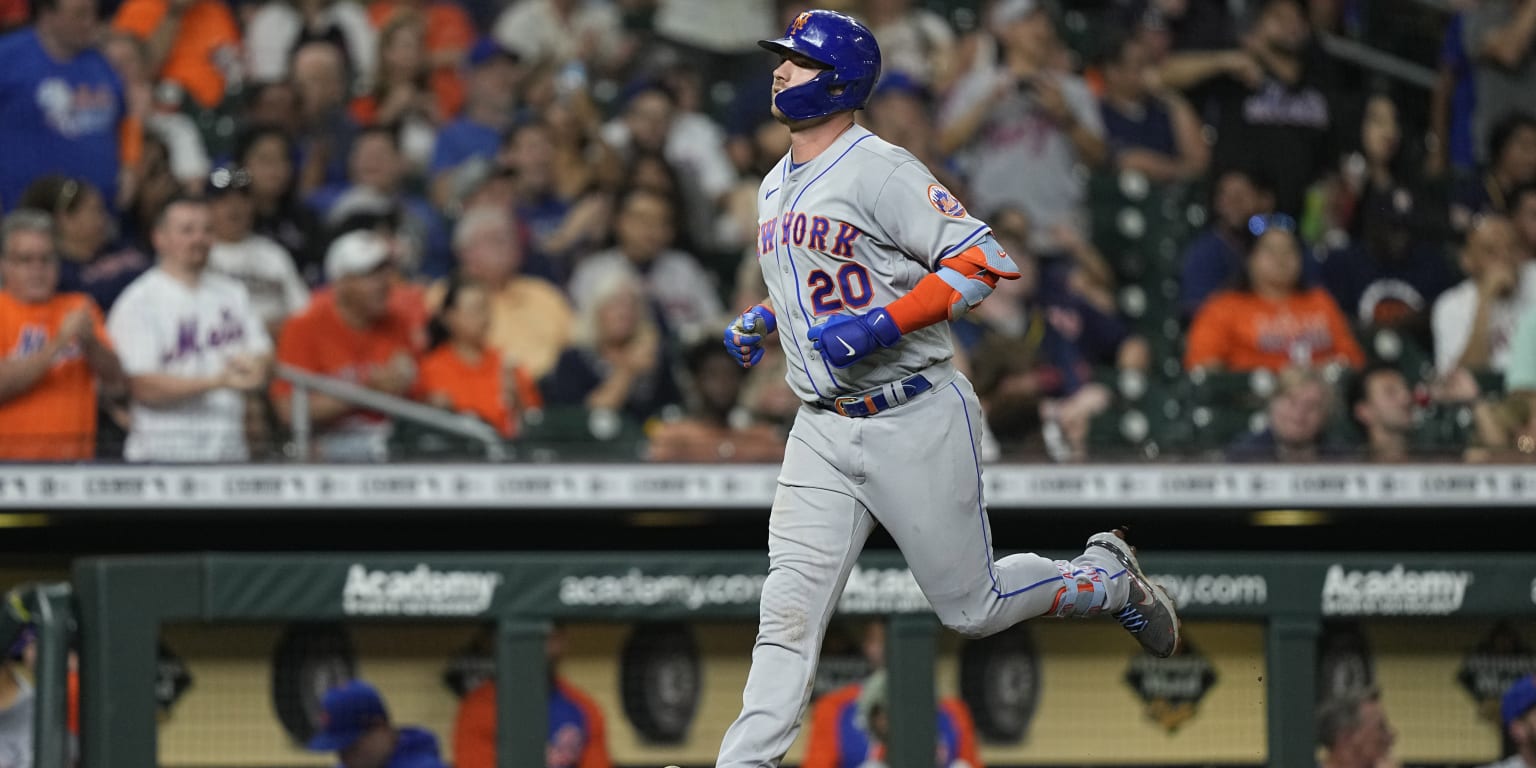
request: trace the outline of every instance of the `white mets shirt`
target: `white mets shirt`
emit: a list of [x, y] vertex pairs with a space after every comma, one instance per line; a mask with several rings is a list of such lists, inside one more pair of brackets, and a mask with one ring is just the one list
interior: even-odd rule
[[[106, 326], [128, 376], [156, 373], [184, 377], [210, 377], [219, 375], [234, 355], [268, 355], [273, 346], [261, 320], [251, 307], [245, 287], [233, 279], [206, 271], [192, 288], [156, 267], [143, 274], [127, 287], [110, 312]], [[245, 397], [240, 391], [218, 389], [168, 405], [151, 407], [134, 401], [125, 456], [130, 461], [224, 462], [246, 461], [249, 456], [244, 433]]]

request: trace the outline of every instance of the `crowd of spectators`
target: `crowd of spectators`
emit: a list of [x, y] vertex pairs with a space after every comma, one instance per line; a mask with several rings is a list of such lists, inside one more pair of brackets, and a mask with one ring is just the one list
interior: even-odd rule
[[[775, 461], [796, 408], [776, 348], [752, 371], [731, 370], [713, 341], [729, 315], [762, 295], [755, 257], [757, 180], [787, 150], [787, 134], [767, 113], [772, 58], [755, 47], [811, 3], [787, 0], [37, 0], [0, 16], [0, 208], [8, 216], [0, 230], [0, 452], [17, 460], [245, 461], [290, 455], [296, 418], [309, 425], [312, 455], [337, 461], [390, 458], [398, 425], [382, 414], [312, 391], [298, 412], [284, 365], [480, 418], [509, 440], [534, 439], [566, 424], [574, 443], [638, 434], [633, 459]], [[1433, 92], [1337, 57], [1321, 44], [1328, 34], [1360, 37], [1367, 0], [1099, 0], [1062, 6], [1043, 0], [825, 0], [871, 24], [884, 50], [885, 73], [861, 122], [920, 157], [956, 195], [992, 225], [1024, 272], [953, 329], [959, 365], [974, 379], [988, 416], [988, 454], [1076, 459], [1135, 454], [1161, 435], [1102, 435], [1133, 401], [1215, 377], [1252, 377], [1259, 404], [1212, 403], [1242, 423], [1216, 448], [1243, 460], [1457, 456], [1509, 459], [1536, 450], [1536, 85], [1536, 0], [1473, 0], [1414, 8], [1444, 31]], [[1100, 235], [1141, 236], [1121, 198], [1168, 201], [1161, 218], [1188, 226], [1165, 270]], [[1440, 440], [1420, 439], [1439, 413], [1455, 413]], [[1099, 179], [1120, 196], [1096, 200]]]

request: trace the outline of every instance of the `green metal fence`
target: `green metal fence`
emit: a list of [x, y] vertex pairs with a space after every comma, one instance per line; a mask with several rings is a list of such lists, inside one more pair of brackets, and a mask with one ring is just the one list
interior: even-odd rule
[[[630, 621], [748, 619], [755, 617], [767, 558], [758, 554], [393, 554], [341, 555], [221, 555], [93, 558], [76, 561], [72, 580], [82, 645], [82, 745], [84, 761], [93, 768], [139, 768], [157, 763], [153, 680], [158, 629], [166, 622], [232, 622], [286, 620], [494, 620], [497, 624], [498, 690], [507, 693], [498, 710], [501, 766], [542, 766], [546, 728], [543, 641], [553, 620]], [[1144, 568], [1185, 585], [1236, 583], [1256, 585], [1239, 599], [1209, 599], [1197, 592], [1181, 612], [1186, 619], [1232, 619], [1265, 623], [1268, 765], [1283, 768], [1312, 766], [1317, 640], [1324, 620], [1364, 617], [1528, 617], [1536, 613], [1536, 557], [1459, 555], [1168, 554], [1144, 557]], [[893, 768], [916, 768], [931, 760], [933, 738], [933, 659], [938, 626], [895, 553], [869, 553], [859, 564], [871, 577], [843, 600], [843, 613], [890, 614], [892, 761]], [[40, 745], [62, 745], [65, 636], [62, 621], [70, 611], [67, 592], [55, 588], [47, 602], [53, 614], [41, 618]], [[37, 766], [61, 766], [62, 753], [40, 749]]]

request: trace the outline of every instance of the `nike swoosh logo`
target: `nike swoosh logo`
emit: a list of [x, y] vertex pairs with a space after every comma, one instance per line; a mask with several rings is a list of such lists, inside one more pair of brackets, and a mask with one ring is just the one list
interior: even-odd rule
[[875, 321], [871, 325], [878, 324], [884, 319], [884, 315], [877, 315]]
[[851, 357], [856, 354], [856, 350], [844, 339], [838, 337], [838, 340], [844, 347], [847, 351], [846, 357]]
[[765, 194], [764, 200], [771, 198], [780, 188], [774, 188], [770, 190]]

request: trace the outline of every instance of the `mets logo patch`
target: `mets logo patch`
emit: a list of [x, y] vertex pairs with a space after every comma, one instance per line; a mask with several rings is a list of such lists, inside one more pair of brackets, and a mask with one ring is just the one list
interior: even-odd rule
[[939, 184], [931, 184], [927, 191], [928, 198], [933, 207], [943, 215], [954, 218], [963, 218], [967, 215], [964, 206], [949, 191]]

